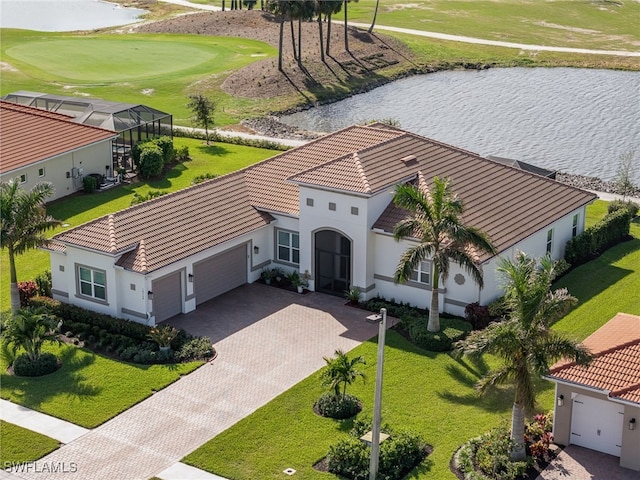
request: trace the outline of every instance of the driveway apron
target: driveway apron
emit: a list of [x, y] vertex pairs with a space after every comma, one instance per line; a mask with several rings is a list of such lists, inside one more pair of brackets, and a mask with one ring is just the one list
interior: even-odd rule
[[[46, 473], [47, 479], [148, 479], [177, 462], [183, 457], [324, 365], [323, 356], [331, 356], [336, 349], [350, 350], [377, 333], [377, 326], [364, 322], [366, 314], [363, 310], [345, 306], [343, 299], [316, 293], [301, 295], [258, 284], [244, 286], [199, 306], [197, 311], [176, 317], [166, 322], [199, 335], [205, 334], [211, 337], [218, 354], [217, 358], [109, 421], [39, 460], [37, 464], [59, 472]], [[13, 472], [24, 479], [43, 479], [42, 472]]]

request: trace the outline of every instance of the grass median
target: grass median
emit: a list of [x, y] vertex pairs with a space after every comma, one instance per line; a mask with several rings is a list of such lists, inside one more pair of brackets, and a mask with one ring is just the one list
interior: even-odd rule
[[0, 465], [4, 468], [11, 465], [34, 461], [55, 450], [59, 447], [60, 443], [56, 440], [10, 423], [4, 421], [0, 421], [0, 435], [2, 442], [0, 452]]

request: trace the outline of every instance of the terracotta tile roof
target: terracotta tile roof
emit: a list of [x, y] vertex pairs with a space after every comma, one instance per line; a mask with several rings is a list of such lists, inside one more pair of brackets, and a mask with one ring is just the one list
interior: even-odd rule
[[87, 248], [114, 255], [122, 255], [117, 262], [120, 267], [142, 273], [147, 273], [204, 250], [260, 228], [274, 220], [271, 215], [257, 210], [251, 205], [244, 177], [244, 171], [239, 171], [135, 206], [101, 218], [54, 236], [56, 242]]
[[564, 360], [557, 363], [551, 368], [548, 377], [605, 391], [612, 397], [640, 404], [640, 316], [620, 313], [586, 339], [582, 343], [591, 350], [595, 357], [591, 364], [586, 368]]
[[115, 137], [116, 133], [109, 130], [73, 122], [71, 117], [31, 107], [0, 101], [0, 156], [1, 160], [0, 173], [4, 174], [14, 170], [88, 145]]
[[[299, 206], [299, 187], [290, 178], [312, 181], [323, 180], [325, 186], [345, 187], [365, 195], [415, 176], [420, 168], [429, 180], [435, 175], [450, 176], [454, 181], [454, 188], [469, 206], [464, 218], [472, 224], [483, 229], [505, 248], [564, 214], [594, 199], [594, 195], [495, 163], [468, 152], [395, 129], [377, 125], [349, 127], [234, 173], [99, 219], [55, 236], [56, 241], [122, 256], [117, 264], [134, 271], [149, 272], [269, 223], [274, 218], [263, 212], [276, 212], [297, 215]], [[377, 222], [377, 227], [392, 228], [403, 213], [390, 206]]]

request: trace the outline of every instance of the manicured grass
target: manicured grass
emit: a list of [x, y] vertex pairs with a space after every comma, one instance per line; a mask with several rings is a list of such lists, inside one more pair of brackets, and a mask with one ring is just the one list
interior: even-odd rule
[[[69, 226], [57, 229], [51, 235], [110, 213], [129, 207], [135, 192], [143, 196], [151, 190], [160, 190], [171, 192], [188, 187], [196, 176], [208, 173], [223, 175], [276, 155], [278, 151], [221, 143], [214, 143], [207, 145], [201, 140], [187, 138], [175, 137], [174, 142], [175, 147], [188, 146], [192, 160], [177, 165], [162, 179], [122, 186], [102, 192], [90, 195], [79, 194], [56, 201], [48, 206], [48, 213]], [[31, 280], [44, 271], [50, 269], [48, 253], [40, 250], [32, 250], [27, 253], [16, 258], [18, 281]], [[8, 310], [10, 304], [8, 254], [4, 249], [0, 255], [0, 311]]]
[[224, 106], [229, 97], [217, 88], [231, 72], [256, 61], [274, 55], [278, 52], [266, 43], [245, 39], [191, 35], [102, 34], [82, 35], [63, 33], [46, 33], [2, 28], [0, 32], [2, 61], [11, 65], [14, 69], [3, 69], [0, 90], [2, 95], [19, 90], [43, 91], [56, 94], [90, 96], [131, 103], [142, 103], [172, 113], [175, 124], [188, 125], [190, 113], [186, 107], [187, 95], [206, 86], [216, 86], [213, 96], [220, 105], [215, 119], [218, 124], [235, 123], [225, 111]]
[[[579, 1], [501, 0], [468, 0], [464, 1], [438, 0], [393, 0], [380, 3], [376, 24], [510, 42], [608, 50], [637, 50], [637, 42], [640, 38], [637, 19], [640, 15], [640, 6], [637, 2]], [[371, 24], [376, 0], [361, 0], [349, 4], [349, 21]]]
[[28, 462], [36, 460], [51, 452], [59, 447], [59, 441], [7, 422], [0, 420], [0, 465], [4, 466], [8, 463], [17, 463]]
[[[466, 361], [457, 361], [447, 354], [436, 354], [418, 349], [391, 330], [386, 339], [382, 419], [393, 428], [411, 430], [419, 433], [435, 448], [431, 456], [407, 478], [443, 479], [455, 478], [448, 468], [449, 461], [456, 448], [465, 441], [508, 419], [513, 397], [513, 391], [507, 388], [480, 399], [472, 388], [480, 372], [485, 371], [486, 365], [474, 365]], [[234, 480], [247, 479], [281, 479], [283, 469], [290, 467], [296, 469], [300, 478], [311, 479], [328, 478], [327, 474], [315, 471], [311, 466], [326, 454], [330, 445], [347, 435], [353, 421], [337, 421], [320, 417], [313, 412], [312, 406], [323, 391], [317, 373], [310, 376], [183, 459], [186, 463]], [[354, 349], [351, 355], [363, 355], [367, 362], [364, 369], [368, 380], [365, 384], [358, 383], [348, 390], [363, 400], [364, 408], [360, 415], [372, 415], [377, 344], [374, 339]], [[539, 383], [539, 408], [546, 411], [552, 408], [553, 385], [549, 382]]]
[[193, 362], [182, 364], [156, 365], [138, 365], [119, 362], [72, 345], [47, 345], [44, 349], [57, 355], [62, 361], [62, 367], [52, 374], [40, 377], [31, 378], [10, 376], [6, 372], [8, 365], [5, 359], [0, 360], [0, 397], [35, 410], [63, 419], [87, 428], [93, 428], [148, 397], [155, 391], [158, 391], [200, 366], [203, 362]]

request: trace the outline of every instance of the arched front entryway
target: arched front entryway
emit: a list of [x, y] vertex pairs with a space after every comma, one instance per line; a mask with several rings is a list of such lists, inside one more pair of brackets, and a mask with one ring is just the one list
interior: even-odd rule
[[315, 233], [315, 290], [318, 291], [331, 294], [344, 295], [344, 292], [350, 288], [351, 282], [351, 240], [338, 232], [330, 230], [323, 230]]

